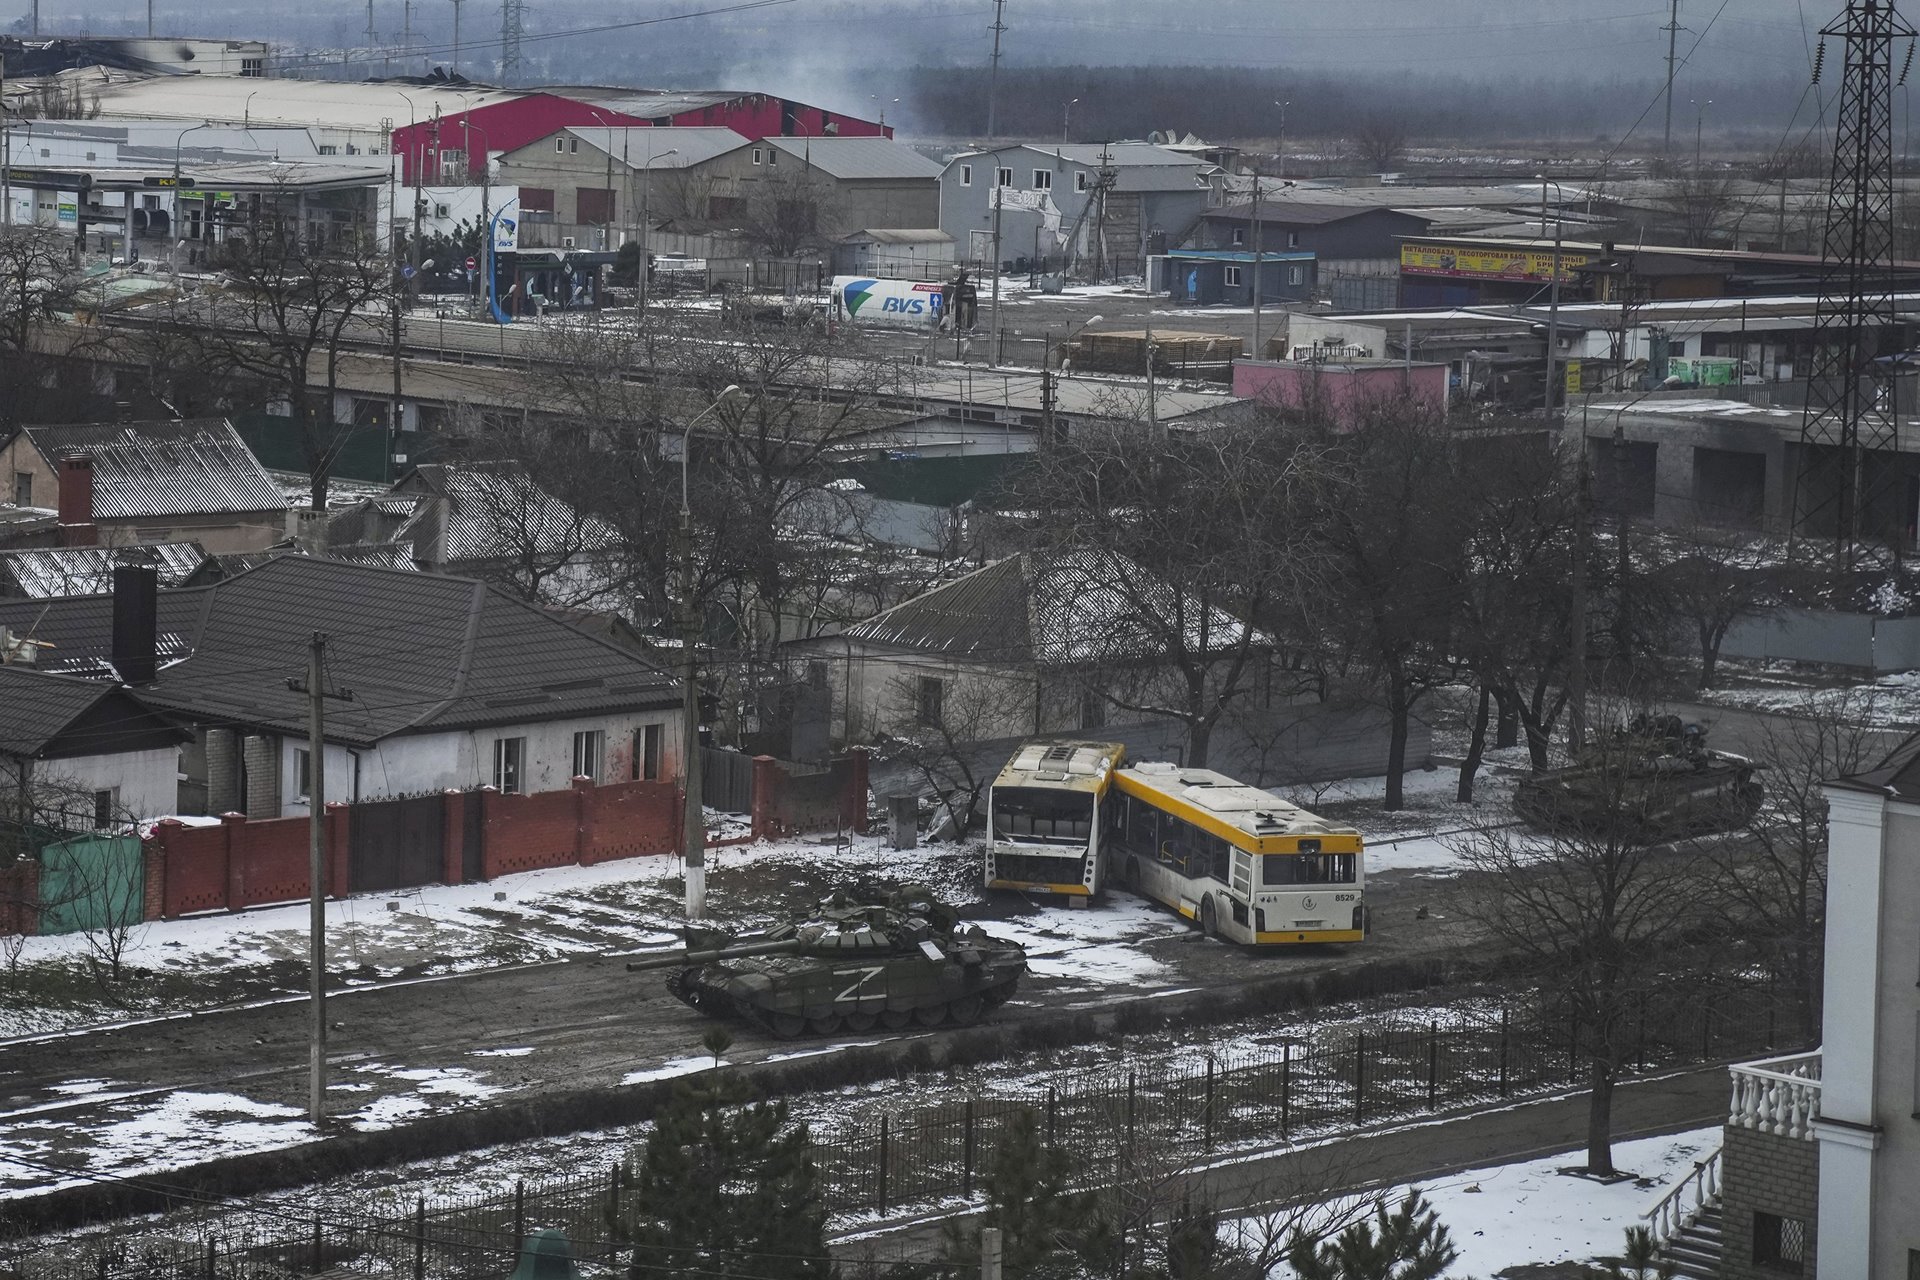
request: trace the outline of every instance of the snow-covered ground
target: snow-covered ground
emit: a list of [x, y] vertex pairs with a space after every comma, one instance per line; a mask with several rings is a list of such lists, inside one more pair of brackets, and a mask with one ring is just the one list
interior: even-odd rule
[[[1516, 1269], [1621, 1257], [1626, 1229], [1644, 1224], [1643, 1216], [1721, 1142], [1721, 1130], [1715, 1126], [1670, 1136], [1615, 1143], [1615, 1168], [1636, 1177], [1609, 1185], [1565, 1172], [1581, 1160], [1577, 1153], [1478, 1169], [1418, 1187], [1450, 1233], [1460, 1256], [1447, 1275], [1497, 1280]], [[1289, 1280], [1295, 1273], [1285, 1265], [1273, 1272], [1273, 1280]], [[1396, 1204], [1407, 1190], [1403, 1185], [1387, 1194]]]
[[1749, 682], [1703, 692], [1701, 700], [1715, 705], [1776, 714], [1803, 715], [1843, 712], [1849, 721], [1880, 728], [1903, 729], [1920, 728], [1920, 671], [1890, 674], [1872, 681], [1855, 684], [1811, 688], [1799, 683]]

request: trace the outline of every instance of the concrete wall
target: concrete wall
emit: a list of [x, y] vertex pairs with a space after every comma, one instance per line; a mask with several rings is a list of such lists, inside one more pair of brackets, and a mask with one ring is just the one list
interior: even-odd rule
[[1762, 616], [1737, 622], [1729, 631], [1720, 651], [1726, 657], [1770, 661], [1803, 661], [1852, 667], [1877, 674], [1920, 669], [1920, 617], [1889, 619], [1860, 614], [1781, 608]]
[[118, 788], [116, 811], [141, 819], [167, 815], [178, 811], [179, 749], [171, 746], [131, 752], [84, 756], [37, 762], [32, 773], [36, 779], [61, 788], [89, 792]]
[[1721, 1177], [1723, 1200], [1723, 1249], [1720, 1280], [1779, 1280], [1783, 1270], [1754, 1261], [1754, 1213], [1764, 1212], [1803, 1223], [1807, 1238], [1805, 1276], [1816, 1274], [1816, 1223], [1819, 1188], [1818, 1146], [1814, 1142], [1761, 1132], [1746, 1127], [1729, 1125], [1724, 1129]]

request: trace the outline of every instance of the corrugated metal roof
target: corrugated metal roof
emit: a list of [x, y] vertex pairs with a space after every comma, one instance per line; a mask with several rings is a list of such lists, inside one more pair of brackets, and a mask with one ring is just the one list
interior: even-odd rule
[[760, 96], [752, 92], [720, 90], [694, 91], [629, 89], [605, 87], [559, 88], [547, 90], [575, 100], [619, 111], [625, 114], [646, 119], [662, 119], [727, 103]]
[[40, 548], [0, 552], [0, 593], [40, 599], [111, 592], [113, 569], [120, 565], [149, 565], [157, 569], [160, 586], [179, 586], [207, 557], [199, 543], [182, 542], [115, 547]]
[[841, 243], [868, 241], [878, 244], [953, 244], [953, 238], [948, 232], [934, 228], [867, 228], [840, 236]]
[[1056, 666], [1119, 658], [1150, 659], [1180, 647], [1207, 652], [1232, 649], [1245, 634], [1245, 623], [1222, 610], [1204, 606], [1129, 558], [1101, 550], [1050, 556], [1021, 552], [844, 629], [845, 637], [871, 643], [997, 664]]
[[156, 117], [364, 130], [404, 127], [414, 120], [430, 120], [437, 105], [446, 116], [527, 97], [534, 91], [507, 90], [463, 83], [424, 85], [407, 81], [336, 81], [201, 75], [150, 75], [88, 68], [59, 75], [58, 80], [76, 83], [90, 106], [97, 101], [100, 119], [148, 119]]
[[[328, 633], [328, 678], [354, 695], [329, 713], [330, 739], [368, 744], [394, 734], [549, 720], [676, 705], [679, 694], [674, 679], [641, 657], [579, 630], [482, 582], [444, 575], [373, 568], [324, 558], [284, 555], [216, 585], [160, 593], [160, 630], [181, 632], [187, 657], [163, 664], [157, 684], [141, 691], [142, 700], [209, 722], [257, 726], [288, 733], [305, 732], [305, 697], [286, 688], [286, 677], [304, 671], [312, 632]], [[111, 598], [96, 596], [52, 601], [0, 601], [0, 625], [26, 627], [40, 621], [35, 634], [56, 643], [60, 662], [98, 671], [111, 647]]]
[[935, 182], [943, 171], [943, 166], [926, 158], [911, 148], [884, 137], [822, 137], [810, 139], [802, 137], [769, 137], [763, 142], [797, 159], [807, 157], [812, 167], [841, 180], [918, 179]]
[[289, 506], [283, 494], [228, 422], [214, 419], [172, 423], [96, 424], [27, 427], [23, 429], [50, 467], [57, 468], [59, 458], [84, 453], [93, 460], [94, 517], [98, 519], [131, 519], [206, 514], [284, 512]]
[[[731, 129], [722, 127], [649, 127], [622, 129], [595, 127], [571, 127], [564, 131], [634, 170], [649, 169], [656, 171], [683, 168], [705, 162], [747, 145], [747, 138]], [[538, 155], [540, 143], [528, 144]]]
[[[427, 464], [417, 469], [410, 481], [426, 486], [446, 499], [444, 533], [440, 549], [444, 562], [451, 565], [486, 562], [531, 551], [553, 554], [610, 546], [617, 540], [614, 531], [596, 518], [584, 514], [542, 490], [518, 470], [509, 466]], [[418, 544], [426, 542], [443, 504], [424, 502], [394, 534], [394, 540]]]
[[46, 749], [66, 728], [113, 692], [112, 687], [88, 680], [68, 678], [21, 666], [0, 664], [0, 754], [33, 758]]

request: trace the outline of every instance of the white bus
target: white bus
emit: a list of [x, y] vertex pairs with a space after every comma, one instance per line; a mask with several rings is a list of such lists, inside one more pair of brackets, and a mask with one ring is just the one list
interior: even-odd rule
[[1072, 741], [1024, 743], [999, 774], [988, 795], [990, 842], [985, 856], [984, 877], [986, 888], [1051, 893], [1084, 900], [1097, 896], [1103, 887], [1103, 846], [1108, 837], [1106, 798], [1125, 751], [1122, 744]]
[[1108, 850], [1125, 885], [1197, 922], [1206, 934], [1246, 944], [1352, 943], [1361, 941], [1367, 933], [1362, 838], [1356, 830], [1329, 824], [1308, 811], [1213, 771], [1159, 763], [1143, 763], [1117, 771], [1107, 810], [1112, 839]]

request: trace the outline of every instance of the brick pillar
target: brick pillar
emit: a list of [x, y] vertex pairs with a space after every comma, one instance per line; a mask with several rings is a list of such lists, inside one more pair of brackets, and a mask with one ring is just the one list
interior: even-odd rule
[[344, 802], [330, 802], [325, 805], [324, 823], [326, 890], [326, 897], [344, 897], [352, 893], [350, 849], [351, 826], [350, 805]]
[[481, 787], [480, 822], [480, 850], [481, 878], [486, 881], [495, 878], [496, 872], [494, 861], [494, 834], [497, 808], [503, 798], [496, 787], [488, 785]]
[[246, 814], [229, 812], [220, 815], [225, 837], [226, 875], [226, 909], [236, 913], [246, 905], [244, 869], [246, 858], [244, 829], [248, 820]]
[[153, 921], [164, 918], [165, 904], [166, 871], [168, 859], [168, 844], [174, 832], [185, 829], [185, 824], [173, 818], [165, 818], [156, 824], [151, 836], [142, 841], [144, 873], [143, 920]]
[[758, 840], [774, 839], [779, 833], [779, 792], [783, 774], [776, 759], [767, 755], [758, 755], [753, 758], [753, 779], [751, 813], [751, 835]]
[[246, 792], [242, 806], [247, 816], [258, 819], [281, 817], [280, 777], [281, 757], [279, 737], [270, 735], [249, 735], [244, 740], [242, 750], [245, 764]]
[[847, 779], [840, 799], [841, 819], [854, 833], [863, 835], [868, 833], [869, 795], [869, 753], [864, 747], [855, 747], [849, 753], [848, 760], [849, 766]]
[[0, 935], [14, 934], [33, 935], [38, 933], [39, 924], [38, 893], [39, 868], [37, 862], [23, 857], [0, 873]]
[[457, 789], [447, 789], [443, 794], [442, 883], [456, 885], [463, 882], [466, 809], [463, 792]]
[[205, 733], [207, 800], [208, 811], [216, 814], [238, 809], [245, 803], [239, 793], [238, 736], [234, 730], [225, 728], [208, 728]]

